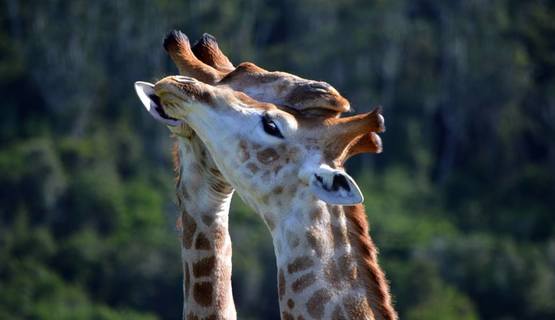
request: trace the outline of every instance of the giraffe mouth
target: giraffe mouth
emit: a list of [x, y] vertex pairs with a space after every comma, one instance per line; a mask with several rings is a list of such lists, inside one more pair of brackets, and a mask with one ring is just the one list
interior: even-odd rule
[[154, 105], [155, 110], [160, 116], [161, 117], [168, 120], [179, 121], [179, 120], [168, 115], [165, 111], [163, 107], [161, 102], [160, 97], [153, 93], [154, 94], [149, 95], [149, 97], [153, 103]]
[[164, 109], [160, 97], [156, 93], [154, 89], [154, 85], [150, 83], [139, 81], [135, 83], [135, 89], [140, 99], [144, 106], [147, 110], [154, 118], [163, 123], [169, 126], [178, 126], [183, 122], [178, 119], [172, 117], [168, 115]]

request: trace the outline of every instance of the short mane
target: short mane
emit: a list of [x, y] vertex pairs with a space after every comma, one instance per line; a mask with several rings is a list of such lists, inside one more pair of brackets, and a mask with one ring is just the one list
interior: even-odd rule
[[367, 277], [365, 282], [367, 286], [367, 299], [372, 309], [375, 313], [379, 312], [379, 316], [375, 319], [397, 320], [398, 316], [393, 307], [389, 290], [389, 285], [382, 270], [378, 264], [377, 255], [377, 249], [369, 235], [369, 229], [364, 208], [362, 204], [352, 206], [343, 206], [348, 223], [349, 239], [352, 245], [357, 247], [359, 255], [358, 264], [358, 268], [361, 275]]

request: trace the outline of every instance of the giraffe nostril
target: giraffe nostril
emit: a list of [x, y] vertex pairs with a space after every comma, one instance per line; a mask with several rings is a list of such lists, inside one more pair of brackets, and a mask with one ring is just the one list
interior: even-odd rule
[[351, 190], [349, 183], [345, 176], [339, 174], [335, 174], [333, 179], [332, 186], [332, 190], [336, 191], [340, 189], [338, 188], [342, 188], [344, 189], [348, 192], [352, 191]]

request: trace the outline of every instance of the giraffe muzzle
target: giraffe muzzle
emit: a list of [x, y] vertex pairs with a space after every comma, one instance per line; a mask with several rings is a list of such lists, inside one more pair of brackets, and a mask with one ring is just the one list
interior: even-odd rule
[[135, 84], [135, 89], [138, 96], [147, 111], [157, 120], [169, 126], [178, 126], [182, 123], [177, 119], [173, 118], [166, 114], [163, 108], [161, 103], [160, 98], [156, 93], [153, 84], [146, 82], [141, 81], [137, 81]]

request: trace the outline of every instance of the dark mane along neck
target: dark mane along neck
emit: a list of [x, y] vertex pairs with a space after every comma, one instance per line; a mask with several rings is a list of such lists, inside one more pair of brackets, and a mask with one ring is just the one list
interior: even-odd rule
[[377, 253], [377, 249], [369, 235], [369, 230], [365, 212], [363, 205], [359, 204], [354, 206], [344, 206], [344, 211], [348, 222], [347, 226], [349, 241], [359, 255], [357, 261], [361, 276], [366, 278], [368, 301], [374, 313], [376, 319], [394, 320], [398, 318], [397, 314], [393, 307], [389, 290], [389, 286], [384, 273], [378, 264]]

